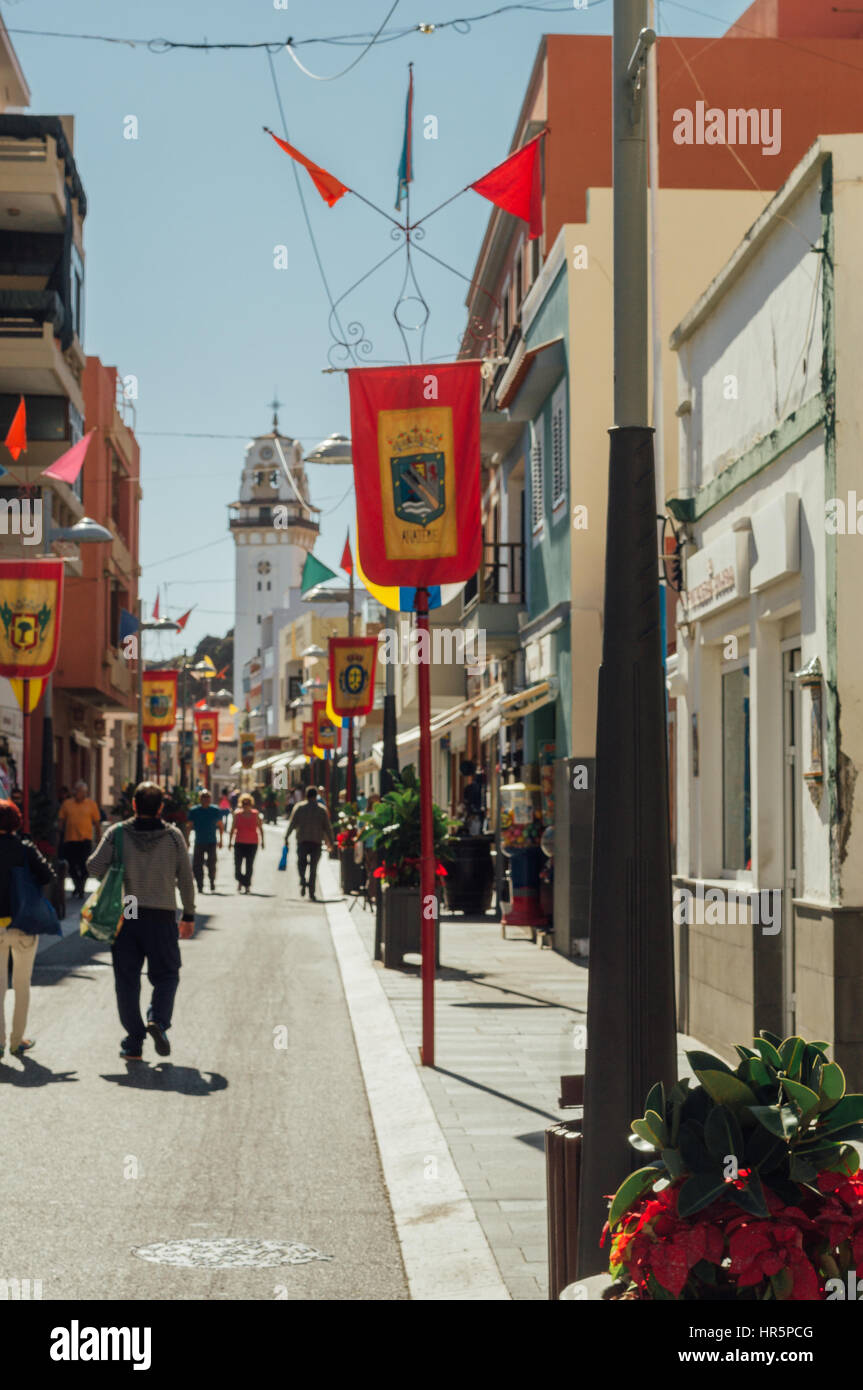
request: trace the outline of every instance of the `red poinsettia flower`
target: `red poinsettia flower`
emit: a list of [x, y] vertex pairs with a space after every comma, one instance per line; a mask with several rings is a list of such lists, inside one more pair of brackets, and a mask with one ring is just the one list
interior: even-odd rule
[[737, 1286], [742, 1288], [755, 1285], [786, 1268], [791, 1272], [793, 1283], [789, 1297], [791, 1302], [818, 1299], [820, 1286], [816, 1270], [803, 1251], [803, 1234], [797, 1223], [785, 1221], [765, 1221], [761, 1219], [738, 1227], [729, 1238], [729, 1251], [731, 1258], [729, 1273], [735, 1277]]

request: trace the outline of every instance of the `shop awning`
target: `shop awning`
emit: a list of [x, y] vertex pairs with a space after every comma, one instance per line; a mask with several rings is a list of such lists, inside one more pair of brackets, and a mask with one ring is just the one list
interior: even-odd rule
[[526, 690], [509, 695], [500, 700], [499, 708], [501, 719], [504, 725], [510, 724], [533, 713], [557, 698], [559, 682], [555, 676], [529, 686]]

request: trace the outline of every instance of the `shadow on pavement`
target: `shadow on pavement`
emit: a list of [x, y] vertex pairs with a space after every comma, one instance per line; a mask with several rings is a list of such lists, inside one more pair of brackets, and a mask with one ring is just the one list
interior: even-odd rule
[[558, 1122], [558, 1117], [557, 1113], [548, 1112], [517, 1099], [501, 1091], [463, 1075], [435, 1065], [431, 1070], [436, 1074], [448, 1076], [463, 1083], [468, 1086], [505, 1101], [519, 1108], [541, 1116], [553, 1122]]
[[102, 1079], [127, 1088], [178, 1093], [191, 1096], [207, 1096], [228, 1087], [228, 1080], [219, 1073], [203, 1073], [193, 1067], [176, 1066], [166, 1061], [153, 1066], [145, 1062], [129, 1062], [125, 1074], [101, 1074]]
[[22, 1070], [18, 1070], [0, 1061], [0, 1084], [31, 1088], [44, 1086], [56, 1082], [74, 1082], [79, 1079], [74, 1072], [56, 1073], [38, 1063], [29, 1055], [25, 1054], [20, 1060]]
[[61, 939], [39, 953], [34, 964], [32, 983], [35, 988], [51, 986], [70, 976], [92, 982], [92, 977], [78, 972], [85, 968], [111, 968], [110, 945], [75, 934]]
[[[485, 972], [476, 972], [443, 965], [436, 971], [436, 978], [441, 981], [456, 982], [461, 981], [482, 986], [520, 1000], [526, 1000], [530, 1004], [584, 1014], [584, 1008], [537, 996], [494, 983], [485, 978]], [[454, 1006], [459, 1007], [525, 1007], [513, 1003], [507, 1004], [489, 1004], [465, 1002]]]

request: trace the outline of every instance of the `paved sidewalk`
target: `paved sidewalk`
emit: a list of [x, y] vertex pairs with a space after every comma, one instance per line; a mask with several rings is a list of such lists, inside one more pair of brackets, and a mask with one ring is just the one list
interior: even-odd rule
[[[586, 1036], [587, 968], [549, 949], [541, 949], [513, 927], [503, 940], [500, 925], [490, 917], [481, 922], [445, 917], [441, 923], [441, 964], [436, 983], [436, 1067], [420, 1068], [421, 1005], [418, 970], [376, 970], [443, 1131], [462, 1182], [476, 1212], [513, 1300], [548, 1298], [544, 1133], [548, 1125], [577, 1113], [558, 1109], [560, 1075], [583, 1072]], [[370, 955], [373, 951], [374, 919], [359, 900], [349, 900], [352, 919]], [[681, 1050], [698, 1044], [680, 1036]], [[681, 1075], [688, 1070], [681, 1051]]]

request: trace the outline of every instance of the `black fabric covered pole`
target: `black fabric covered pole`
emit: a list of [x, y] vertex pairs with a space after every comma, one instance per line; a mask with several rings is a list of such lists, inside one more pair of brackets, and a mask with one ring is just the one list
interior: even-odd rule
[[603, 651], [599, 679], [591, 901], [587, 1052], [584, 1105], [584, 1149], [580, 1201], [578, 1275], [580, 1279], [608, 1268], [608, 1245], [599, 1250], [600, 1234], [607, 1215], [606, 1195], [614, 1192], [628, 1172], [645, 1162], [627, 1143], [631, 1120], [641, 1117], [647, 1090], [661, 1079], [669, 1089], [676, 1079], [676, 1040], [665, 692], [661, 644], [653, 442], [651, 429], [635, 426], [611, 429], [606, 555]]

